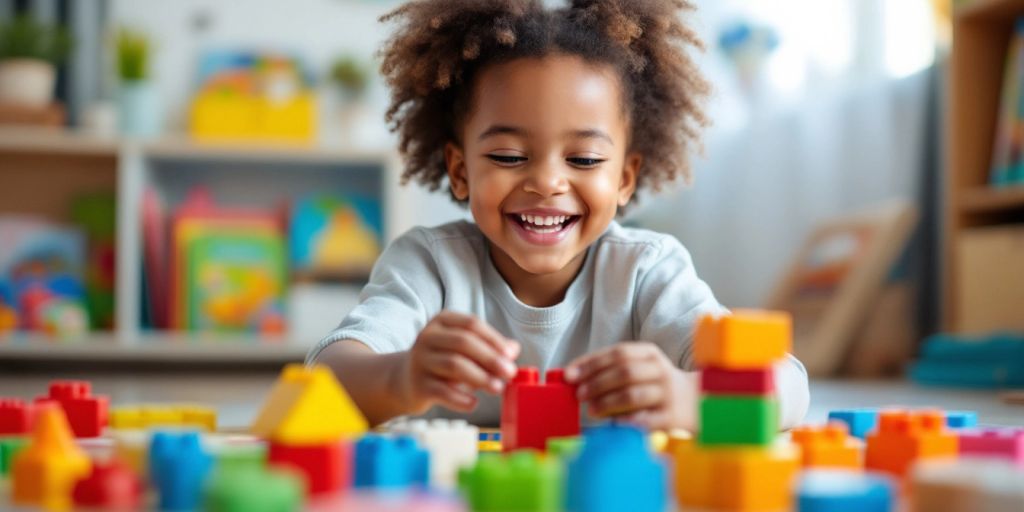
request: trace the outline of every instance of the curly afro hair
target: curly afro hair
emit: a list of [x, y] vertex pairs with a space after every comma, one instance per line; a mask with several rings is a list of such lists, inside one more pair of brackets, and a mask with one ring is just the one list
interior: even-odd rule
[[445, 143], [459, 140], [459, 128], [470, 107], [474, 78], [484, 67], [521, 58], [537, 58], [552, 54], [574, 55], [592, 63], [612, 66], [619, 74], [631, 131], [630, 149], [644, 156], [636, 187], [658, 189], [663, 183], [680, 177], [690, 181], [688, 154], [691, 146], [700, 144], [700, 130], [708, 124], [702, 105], [710, 87], [686, 52], [688, 45], [703, 50], [703, 44], [693, 30], [682, 22], [682, 13], [695, 8], [686, 0], [572, 0], [567, 7], [546, 10], [540, 0], [423, 0], [410, 2], [381, 17], [381, 22], [396, 21], [401, 25], [380, 51], [381, 71], [393, 95], [385, 118], [393, 131], [398, 131], [405, 164], [402, 183], [415, 180], [435, 191], [446, 181]]

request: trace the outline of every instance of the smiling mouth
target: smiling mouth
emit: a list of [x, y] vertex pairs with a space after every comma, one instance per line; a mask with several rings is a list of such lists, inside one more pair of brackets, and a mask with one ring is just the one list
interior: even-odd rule
[[518, 214], [508, 214], [507, 216], [525, 230], [540, 234], [549, 234], [561, 232], [567, 229], [577, 222], [582, 217], [579, 215], [568, 215], [546, 216]]

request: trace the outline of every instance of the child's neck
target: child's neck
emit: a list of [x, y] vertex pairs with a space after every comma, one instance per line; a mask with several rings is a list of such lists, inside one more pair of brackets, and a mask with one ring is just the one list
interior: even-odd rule
[[494, 245], [489, 243], [492, 262], [518, 299], [525, 304], [534, 307], [550, 307], [558, 304], [564, 299], [565, 294], [582, 267], [585, 260], [587, 251], [583, 252], [574, 258], [564, 267], [556, 272], [544, 274], [533, 274], [524, 270], [510, 257]]

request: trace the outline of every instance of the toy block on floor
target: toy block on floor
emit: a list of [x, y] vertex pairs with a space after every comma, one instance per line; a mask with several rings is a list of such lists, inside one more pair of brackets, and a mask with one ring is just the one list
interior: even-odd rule
[[354, 488], [386, 488], [399, 489], [417, 486], [426, 488], [429, 484], [429, 453], [419, 447], [415, 439], [405, 435], [393, 438], [370, 434], [357, 441], [355, 448], [355, 469]]
[[338, 441], [315, 445], [293, 445], [270, 441], [267, 457], [268, 465], [275, 467], [292, 469], [305, 477], [307, 490], [311, 496], [323, 495], [343, 491], [352, 487], [353, 445], [348, 441]]
[[114, 429], [150, 429], [164, 427], [185, 427], [199, 429], [208, 432], [215, 432], [217, 427], [217, 413], [213, 408], [191, 405], [146, 405], [144, 406], [114, 408], [110, 413], [110, 427]]
[[705, 447], [688, 440], [669, 440], [675, 464], [675, 478], [678, 501], [682, 506], [698, 509], [725, 510], [788, 510], [792, 500], [792, 485], [799, 468], [799, 452], [792, 444], [778, 443], [767, 448], [755, 447]]
[[158, 491], [160, 508], [164, 510], [182, 511], [195, 509], [201, 502], [203, 484], [212, 467], [212, 457], [202, 449], [198, 433], [192, 432], [177, 433], [165, 432], [155, 432], [152, 437], [149, 453], [149, 477]]
[[28, 445], [15, 456], [11, 466], [12, 499], [15, 504], [38, 506], [53, 510], [64, 510], [70, 508], [72, 488], [76, 481], [88, 474], [92, 464], [84, 452], [76, 445], [64, 412], [57, 403], [47, 401], [37, 403], [37, 408], [34, 429]]
[[503, 395], [501, 419], [501, 434], [503, 451], [510, 451], [527, 448], [545, 450], [548, 438], [578, 435], [580, 431], [580, 409], [574, 386], [565, 382], [562, 369], [552, 369], [547, 372], [545, 382], [540, 382], [538, 369], [532, 366], [519, 369], [513, 380], [507, 385]]
[[792, 331], [790, 314], [781, 312], [742, 310], [736, 310], [733, 314], [720, 316], [706, 315], [700, 319], [694, 337], [694, 358], [697, 365], [703, 368], [714, 367], [730, 369], [756, 369], [770, 366], [777, 361], [785, 357], [791, 346]]
[[1008, 461], [999, 459], [975, 458], [965, 458], [942, 463], [916, 465], [909, 476], [909, 512], [1007, 512], [1024, 510], [1024, 471]]
[[51, 400], [57, 402], [64, 410], [75, 436], [79, 438], [100, 436], [108, 422], [108, 396], [93, 396], [91, 392], [91, 385], [88, 381], [68, 380], [57, 380], [50, 383], [48, 396], [38, 398], [37, 402], [41, 400]]
[[850, 435], [862, 439], [866, 439], [867, 435], [876, 427], [878, 420], [878, 409], [864, 408], [858, 409], [833, 410], [828, 413], [828, 421], [839, 421], [845, 423], [848, 427]]
[[865, 458], [865, 467], [871, 470], [882, 471], [898, 477], [904, 477], [913, 462], [920, 460], [940, 460], [944, 458], [955, 458], [958, 453], [958, 440], [955, 434], [948, 430], [945, 425], [945, 415], [940, 411], [904, 411], [893, 410], [880, 412], [878, 428], [868, 436]]
[[812, 426], [797, 427], [791, 430], [791, 440], [800, 447], [802, 464], [806, 468], [835, 468], [862, 469], [864, 465], [863, 459], [864, 443], [858, 439], [848, 435], [848, 430], [845, 423], [839, 422], [832, 422], [820, 427]]
[[604, 511], [615, 512], [627, 510], [638, 512], [644, 511], [661, 512], [665, 510], [668, 502], [666, 487], [666, 469], [663, 463], [657, 459], [647, 444], [647, 434], [638, 428], [615, 424], [608, 424], [587, 429], [578, 455], [569, 462], [566, 491], [566, 510], [570, 512], [593, 512]]
[[741, 370], [736, 370], [714, 367], [707, 367], [702, 369], [700, 379], [700, 389], [702, 393], [709, 394], [742, 395], [769, 395], [775, 392], [774, 379], [774, 370], [770, 367]]
[[[431, 481], [436, 486], [443, 489], [454, 489], [457, 483], [458, 471], [460, 467], [471, 465], [476, 462], [480, 443], [478, 427], [469, 424], [464, 420], [432, 419], [433, 420], [415, 419], [396, 422], [389, 425], [389, 430], [394, 433], [412, 436], [418, 441], [419, 445], [429, 452]], [[496, 442], [500, 451], [500, 441], [483, 441], [482, 443]]]
[[562, 509], [562, 476], [559, 464], [553, 459], [544, 457], [533, 451], [522, 451], [506, 455], [492, 454], [481, 455], [474, 466], [460, 468], [459, 474], [459, 487], [468, 504], [471, 511], [479, 512], [502, 511], [553, 511]]
[[253, 434], [262, 438], [288, 444], [313, 444], [332, 443], [342, 438], [352, 438], [365, 432], [368, 427], [367, 421], [330, 370], [322, 364], [308, 369], [300, 364], [289, 364], [285, 368], [259, 413], [251, 428]]
[[95, 464], [90, 473], [75, 484], [72, 493], [72, 501], [76, 506], [108, 510], [138, 510], [142, 503], [145, 487], [140, 477], [127, 466], [117, 461]]
[[304, 479], [290, 471], [269, 469], [257, 466], [242, 468], [218, 469], [207, 486], [204, 502], [206, 512], [288, 512], [302, 510], [304, 492]]
[[977, 427], [977, 413], [972, 411], [945, 411], [947, 427], [955, 429]]
[[959, 454], [983, 457], [1003, 458], [1011, 461], [1024, 471], [1024, 428], [985, 428], [983, 429], [969, 429], [958, 432], [959, 436]]
[[778, 403], [774, 398], [744, 396], [706, 395], [700, 400], [700, 422], [699, 443], [707, 445], [731, 445], [736, 444], [759, 445], [768, 445], [774, 440], [779, 428]]
[[875, 474], [866, 474], [860, 471], [838, 470], [833, 469], [825, 470], [818, 469], [804, 472], [800, 477], [797, 489], [798, 512], [890, 512], [895, 510], [894, 497], [897, 494], [892, 483], [888, 478]]
[[0, 440], [0, 477], [8, 475], [10, 471], [11, 465], [15, 455], [23, 449], [27, 444], [27, 438], [23, 437], [2, 437]]
[[16, 398], [0, 398], [0, 436], [25, 435], [32, 431], [34, 412], [34, 406]]

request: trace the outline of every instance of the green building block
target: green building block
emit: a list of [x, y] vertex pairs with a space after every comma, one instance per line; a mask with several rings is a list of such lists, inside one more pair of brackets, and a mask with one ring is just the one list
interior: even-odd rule
[[205, 491], [205, 511], [210, 512], [291, 512], [303, 509], [304, 483], [300, 476], [287, 471], [269, 470], [260, 467], [240, 465], [225, 469], [218, 469]]
[[579, 452], [583, 442], [581, 437], [577, 436], [563, 437], [549, 438], [547, 442], [547, 453], [564, 461], [573, 457]]
[[28, 440], [23, 437], [4, 437], [0, 439], [0, 476], [5, 476], [9, 474], [14, 457], [20, 450], [27, 446]]
[[562, 473], [560, 465], [555, 458], [544, 458], [535, 452], [527, 450], [506, 455], [494, 454], [482, 454], [474, 466], [461, 468], [459, 474], [459, 487], [469, 504], [469, 510], [476, 512], [518, 511], [553, 511], [562, 509]]
[[778, 404], [775, 399], [761, 396], [705, 395], [700, 402], [700, 429], [698, 442], [703, 445], [768, 445], [774, 440], [778, 432], [779, 420]]
[[265, 445], [243, 445], [239, 446], [231, 446], [222, 448], [216, 456], [217, 464], [218, 471], [232, 471], [238, 469], [262, 469], [266, 467], [267, 453], [267, 449]]

